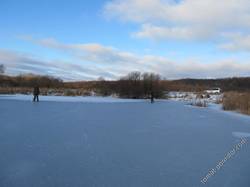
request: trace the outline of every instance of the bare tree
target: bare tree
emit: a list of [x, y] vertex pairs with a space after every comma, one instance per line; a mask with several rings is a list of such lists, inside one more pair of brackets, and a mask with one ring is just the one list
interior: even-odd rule
[[142, 92], [143, 90], [141, 88], [142, 84], [141, 83], [141, 73], [137, 71], [134, 71], [123, 77], [122, 77], [118, 83], [120, 86], [119, 94], [121, 97], [134, 98], [140, 98], [142, 96]]
[[162, 94], [163, 89], [160, 83], [161, 81], [161, 76], [157, 74], [153, 73], [145, 73], [142, 75], [143, 79], [144, 91], [145, 96], [150, 97], [154, 97], [158, 98], [162, 96], [163, 92]]
[[153, 98], [151, 97], [160, 98], [163, 94], [163, 90], [161, 84], [161, 79], [160, 75], [152, 73], [146, 73], [140, 74], [142, 73], [136, 71], [130, 73], [126, 76], [121, 78], [118, 82], [119, 88], [118, 92], [121, 97], [136, 98]]
[[4, 74], [5, 70], [5, 66], [2, 64], [0, 64], [0, 74]]

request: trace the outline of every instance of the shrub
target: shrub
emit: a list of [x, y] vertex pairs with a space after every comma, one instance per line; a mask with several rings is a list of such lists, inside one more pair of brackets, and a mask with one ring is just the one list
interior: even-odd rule
[[198, 99], [194, 100], [191, 104], [191, 105], [199, 107], [207, 107], [208, 105], [207, 101], [202, 99]]
[[224, 94], [222, 103], [223, 105], [223, 109], [226, 110], [232, 110], [240, 112], [245, 114], [249, 114], [250, 116], [250, 92], [240, 92], [242, 93], [236, 92], [228, 92]]

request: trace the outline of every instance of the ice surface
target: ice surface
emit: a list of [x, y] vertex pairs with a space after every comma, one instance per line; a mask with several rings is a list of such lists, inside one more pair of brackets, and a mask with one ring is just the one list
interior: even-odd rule
[[134, 102], [85, 102], [84, 98], [79, 98], [79, 102], [69, 102], [68, 98], [55, 97], [57, 102], [48, 102], [45, 97], [40, 99], [44, 102], [36, 103], [29, 102], [31, 97], [11, 96], [0, 97], [0, 187], [136, 187], [150, 187], [154, 186], [165, 187], [198, 187], [202, 186], [217, 187], [250, 187], [250, 174], [250, 150], [249, 143], [245, 144], [237, 154], [226, 163], [215, 175], [211, 177], [205, 185], [201, 183], [201, 179], [224, 158], [227, 153], [239, 142], [239, 138], [232, 135], [245, 135], [250, 132], [250, 118], [239, 115], [233, 115], [210, 108], [186, 107], [185, 103], [176, 101], [158, 102], [151, 104], [147, 101]]
[[[39, 96], [40, 101], [45, 101], [64, 102], [79, 102], [98, 103], [115, 103], [120, 102], [118, 103], [125, 102], [145, 102], [145, 100], [125, 99], [123, 99], [111, 97], [85, 96]], [[33, 97], [32, 95], [24, 95], [18, 94], [16, 95], [0, 95], [0, 99], [16, 100], [27, 101], [32, 101]]]
[[240, 132], [233, 132], [232, 135], [238, 138], [249, 138], [250, 137], [250, 133]]

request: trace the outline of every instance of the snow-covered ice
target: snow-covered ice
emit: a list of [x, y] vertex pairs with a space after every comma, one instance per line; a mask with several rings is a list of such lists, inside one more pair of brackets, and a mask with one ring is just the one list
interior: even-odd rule
[[205, 185], [201, 183], [201, 179], [237, 144], [243, 136], [250, 142], [250, 117], [223, 112], [213, 108], [186, 107], [185, 102], [169, 101], [158, 101], [152, 105], [147, 101], [123, 100], [111, 98], [53, 97], [41, 97], [41, 103], [26, 102], [31, 100], [30, 96], [0, 96], [0, 187], [122, 187], [150, 187], [154, 186], [165, 187], [198, 187], [202, 186], [217, 187], [250, 187], [249, 175], [250, 171], [250, 151], [249, 142], [215, 174], [208, 181]]
[[[42, 101], [62, 102], [79, 102], [98, 103], [109, 103], [120, 102], [118, 103], [125, 102], [143, 102], [146, 100], [124, 99], [111, 97], [91, 96], [39, 96], [39, 99]], [[0, 99], [16, 100], [27, 101], [32, 101], [33, 97], [32, 95], [26, 95], [18, 94], [16, 95], [0, 95]]]
[[238, 138], [250, 138], [250, 133], [238, 132], [233, 132], [232, 135]]

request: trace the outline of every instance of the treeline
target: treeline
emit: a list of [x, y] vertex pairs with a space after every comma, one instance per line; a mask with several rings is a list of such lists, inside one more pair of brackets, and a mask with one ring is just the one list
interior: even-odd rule
[[41, 86], [39, 87], [54, 88], [63, 87], [64, 85], [63, 81], [60, 79], [50, 76], [43, 76], [30, 74], [26, 74], [24, 75], [14, 76], [0, 75], [0, 87], [33, 87], [37, 85]]
[[47, 91], [54, 89], [55, 92], [59, 92], [63, 95], [89, 95], [91, 91], [98, 95], [107, 96], [112, 95], [116, 95], [120, 97], [127, 98], [147, 98], [151, 97], [158, 98], [163, 97], [164, 88], [161, 79], [160, 75], [152, 73], [132, 72], [116, 81], [107, 81], [101, 78], [96, 81], [65, 82], [57, 78], [49, 76], [39, 76], [31, 74], [25, 75], [13, 76], [0, 75], [0, 93], [6, 93], [10, 92], [12, 93], [16, 91], [20, 92], [21, 88], [25, 88], [25, 92], [23, 91], [20, 93], [31, 92], [28, 88], [32, 88], [37, 85]]
[[207, 89], [217, 87], [221, 88], [223, 92], [232, 91], [239, 91], [241, 92], [250, 91], [250, 77], [242, 78], [211, 79], [192, 79], [170, 80], [166, 80], [162, 79], [160, 75], [152, 73], [131, 72], [127, 76], [122, 77], [118, 80], [108, 81], [102, 78], [95, 81], [87, 81], [67, 82], [63, 82], [61, 79], [49, 76], [42, 76], [30, 74], [15, 76], [10, 76], [4, 75], [0, 73], [0, 93], [8, 93], [10, 89], [13, 94], [16, 89], [18, 93], [23, 88], [28, 89], [28, 88], [32, 89], [36, 85], [38, 85], [45, 90], [51, 90], [55, 92], [60, 92], [60, 94], [71, 95], [88, 95], [92, 92], [94, 92], [98, 95], [108, 96], [114, 94], [118, 95], [119, 97], [134, 98], [149, 98], [152, 94], [157, 98], [163, 97], [165, 91], [184, 91], [201, 92]]
[[80, 82], [70, 82], [63, 84], [68, 88], [73, 88], [77, 89], [84, 88], [87, 90], [91, 90], [93, 91], [98, 95], [106, 96], [115, 94], [122, 98], [132, 98], [136, 99], [141, 98], [149, 98], [153, 96], [155, 98], [162, 98], [164, 95], [164, 88], [162, 80], [160, 75], [152, 73], [143, 73], [139, 72], [135, 71], [137, 72], [132, 72], [116, 81], [106, 81], [105, 79], [101, 78], [96, 81]]
[[186, 79], [174, 80], [169, 82], [168, 85], [169, 90], [182, 91], [200, 91], [216, 87], [221, 88], [223, 92], [230, 91], [250, 91], [250, 77], [234, 77], [234, 78], [214, 79]]

